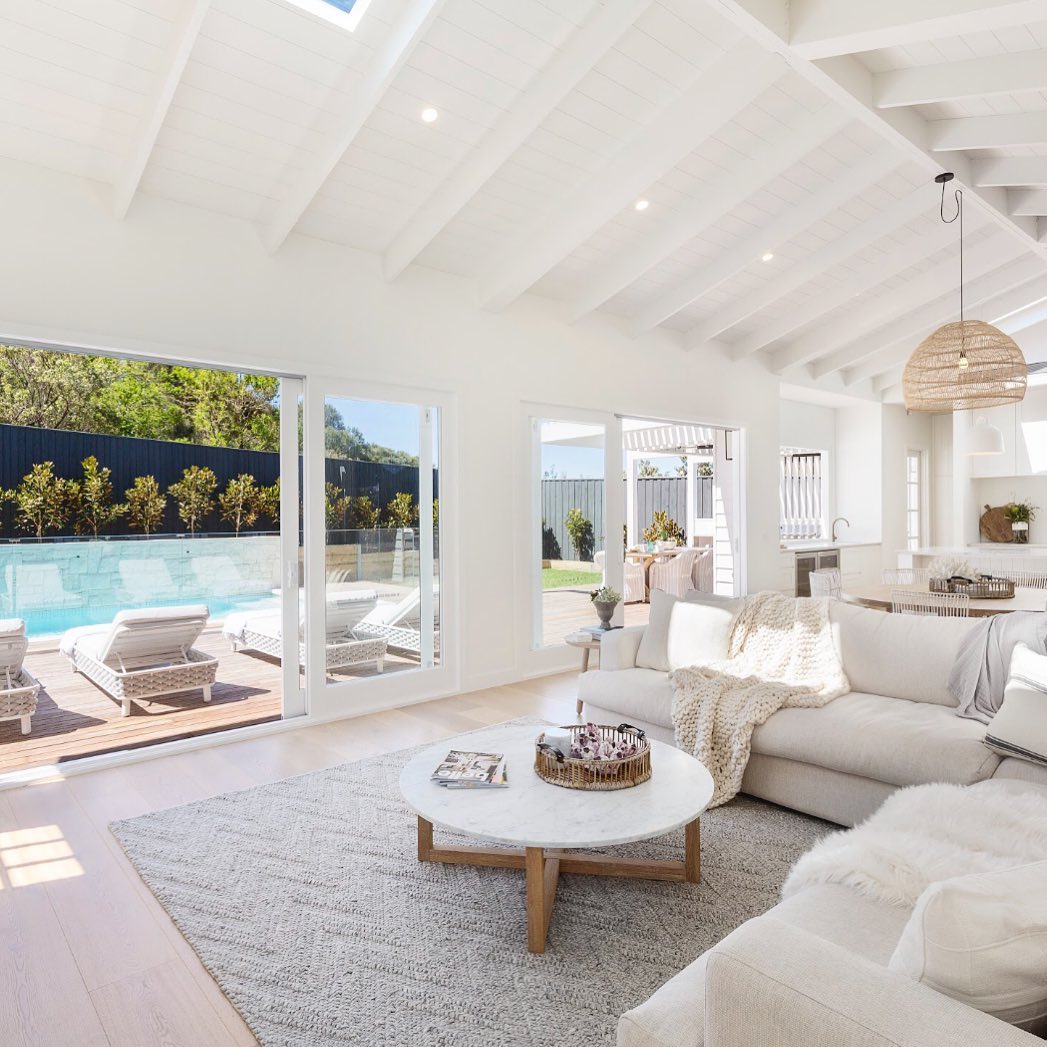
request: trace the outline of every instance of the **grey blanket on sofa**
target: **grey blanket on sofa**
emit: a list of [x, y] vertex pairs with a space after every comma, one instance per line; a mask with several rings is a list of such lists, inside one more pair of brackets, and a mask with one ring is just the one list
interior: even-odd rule
[[1040, 612], [1013, 612], [994, 615], [979, 620], [966, 637], [949, 677], [948, 686], [950, 692], [957, 701], [957, 715], [988, 724], [1002, 703], [1010, 665], [1011, 655], [1016, 644], [1023, 643], [1037, 653], [1047, 653], [1047, 614]]

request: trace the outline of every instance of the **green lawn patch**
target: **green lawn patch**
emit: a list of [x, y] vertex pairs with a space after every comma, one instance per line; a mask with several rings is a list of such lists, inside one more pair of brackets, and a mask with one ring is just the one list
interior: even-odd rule
[[601, 583], [602, 577], [601, 572], [587, 572], [567, 569], [545, 568], [542, 572], [542, 589], [550, 589], [576, 587], [585, 587], [598, 588]]

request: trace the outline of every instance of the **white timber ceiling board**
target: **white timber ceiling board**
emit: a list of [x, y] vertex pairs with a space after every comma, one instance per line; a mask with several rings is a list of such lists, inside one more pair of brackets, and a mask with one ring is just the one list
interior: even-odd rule
[[[1047, 263], [1047, 0], [879, 0], [875, 5], [803, 0], [375, 0], [353, 34], [279, 0], [10, 0], [0, 7], [0, 155], [110, 184], [118, 215], [142, 192], [253, 222], [271, 249], [294, 231], [380, 255], [387, 279], [418, 263], [473, 279], [495, 307], [528, 290], [561, 302], [566, 318], [597, 310], [619, 317], [634, 334], [661, 325], [692, 347], [710, 339], [825, 388], [872, 396], [922, 325], [949, 309], [953, 261], [931, 177], [944, 166], [954, 169], [968, 201], [969, 253], [980, 295], [994, 293], [1025, 331], [1045, 325], [1030, 281]], [[435, 124], [419, 119], [429, 105], [440, 112]]]

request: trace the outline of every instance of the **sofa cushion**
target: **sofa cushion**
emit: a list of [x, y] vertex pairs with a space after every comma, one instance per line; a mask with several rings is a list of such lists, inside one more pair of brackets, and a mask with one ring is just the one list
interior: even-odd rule
[[985, 738], [986, 744], [1000, 754], [1027, 760], [1047, 768], [1047, 656], [1037, 653], [1024, 644], [1020, 643], [1014, 646], [1002, 704], [989, 724]]
[[[769, 915], [834, 943], [874, 962], [886, 965], [909, 916], [908, 910], [878, 902], [840, 885], [825, 885], [802, 891], [771, 909]], [[659, 988], [651, 998], [622, 1016], [618, 1032], [618, 1047], [701, 1047], [704, 1043], [705, 1003], [705, 975], [708, 951]]]
[[744, 604], [744, 598], [731, 598], [692, 592], [672, 607], [669, 623], [667, 646], [668, 663], [670, 670], [688, 666], [705, 665], [726, 659], [729, 654], [729, 644], [735, 621]]
[[664, 672], [669, 672], [668, 653], [668, 637], [671, 613], [677, 598], [671, 594], [654, 588], [650, 594], [649, 619], [636, 655], [636, 667]]
[[735, 619], [744, 603], [744, 598], [732, 598], [691, 591], [683, 601], [665, 591], [651, 590], [650, 617], [636, 656], [636, 666], [666, 672], [684, 665], [707, 664], [727, 658], [729, 641]]
[[612, 711], [625, 722], [647, 721], [672, 730], [671, 708], [673, 696], [667, 673], [637, 668], [612, 672], [599, 670], [585, 673], [579, 677], [578, 696], [583, 702]]
[[1047, 860], [1014, 868], [960, 876], [933, 883], [921, 894], [888, 966], [954, 999], [1036, 1033], [1047, 1031]]
[[1000, 759], [982, 744], [984, 728], [975, 721], [963, 719], [946, 707], [854, 691], [816, 709], [782, 709], [753, 731], [752, 752], [800, 761], [901, 786], [936, 782], [969, 784], [991, 776]]
[[978, 623], [970, 619], [895, 614], [864, 608], [833, 600], [830, 604], [830, 620], [845, 672], [854, 690], [921, 702], [955, 707], [957, 703], [948, 690], [947, 683], [957, 651], [965, 636]]

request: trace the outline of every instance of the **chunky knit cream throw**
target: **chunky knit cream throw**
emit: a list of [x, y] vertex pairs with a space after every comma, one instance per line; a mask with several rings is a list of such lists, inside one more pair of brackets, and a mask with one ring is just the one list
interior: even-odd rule
[[706, 665], [681, 668], [669, 674], [673, 690], [672, 716], [677, 746], [702, 761], [714, 779], [715, 791], [711, 806], [720, 806], [738, 793], [750, 754], [752, 731], [782, 707], [818, 707], [851, 690], [832, 639], [827, 600], [796, 598], [765, 591], [747, 599], [733, 627], [727, 660]]

